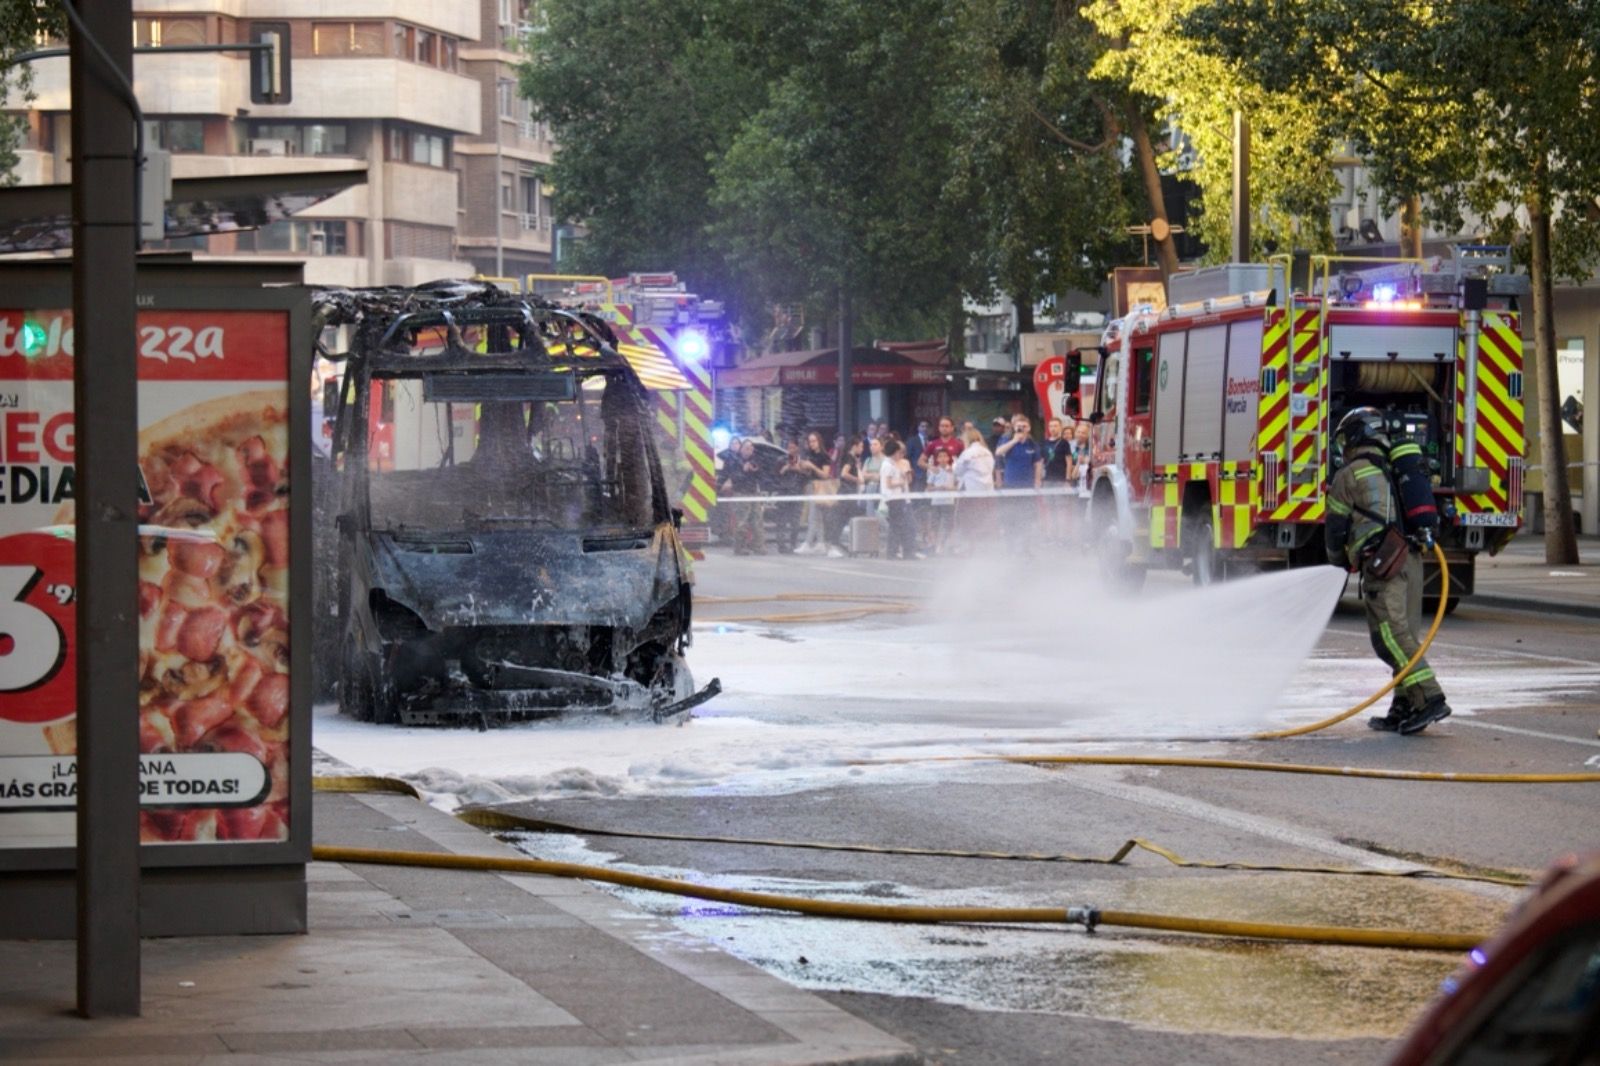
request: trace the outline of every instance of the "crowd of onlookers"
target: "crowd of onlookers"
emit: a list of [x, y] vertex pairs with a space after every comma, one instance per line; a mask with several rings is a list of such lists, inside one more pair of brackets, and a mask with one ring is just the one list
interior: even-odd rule
[[[719, 494], [747, 500], [717, 509], [713, 530], [740, 554], [764, 554], [769, 548], [791, 554], [877, 554], [904, 559], [975, 552], [994, 545], [1025, 553], [1037, 544], [1061, 543], [1078, 534], [1091, 483], [1090, 424], [1048, 420], [1042, 441], [1034, 439], [1031, 418], [1017, 414], [994, 417], [987, 434], [971, 421], [958, 424], [948, 416], [918, 423], [914, 431], [903, 436], [884, 423], [871, 423], [858, 435], [827, 440], [820, 431], [763, 432], [733, 439], [717, 457]], [[1042, 488], [1063, 490], [1040, 496], [1005, 497], [996, 491]], [[866, 496], [860, 502], [836, 496]]]

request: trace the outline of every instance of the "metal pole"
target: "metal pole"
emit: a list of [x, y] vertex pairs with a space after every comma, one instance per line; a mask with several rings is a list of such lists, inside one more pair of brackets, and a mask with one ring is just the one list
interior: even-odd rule
[[502, 184], [503, 180], [503, 131], [500, 100], [501, 84], [496, 65], [495, 72], [495, 95], [493, 107], [495, 134], [495, 152], [496, 168], [493, 193], [495, 228], [495, 254], [496, 258], [495, 277], [504, 277], [503, 222]]
[[[77, 666], [77, 1010], [86, 1017], [138, 1015], [140, 1007], [137, 624], [136, 376], [135, 251], [138, 233], [134, 119], [116, 79], [84, 34], [75, 27], [71, 35], [73, 262], [73, 308], [75, 329]], [[84, 28], [131, 81], [131, 0], [102, 0], [82, 7]]]
[[1232, 241], [1231, 262], [1246, 263], [1251, 259], [1250, 208], [1250, 147], [1249, 124], [1242, 110], [1235, 110], [1234, 115], [1232, 214]]
[[1476, 308], [1465, 312], [1464, 343], [1464, 421], [1456, 431], [1463, 435], [1463, 467], [1470, 469], [1476, 465], [1477, 453], [1476, 442], [1479, 354], [1481, 327], [1481, 313]]
[[853, 330], [851, 300], [847, 288], [841, 285], [839, 309], [839, 356], [838, 399], [839, 403], [838, 434], [848, 437], [855, 430], [855, 410], [853, 380]]

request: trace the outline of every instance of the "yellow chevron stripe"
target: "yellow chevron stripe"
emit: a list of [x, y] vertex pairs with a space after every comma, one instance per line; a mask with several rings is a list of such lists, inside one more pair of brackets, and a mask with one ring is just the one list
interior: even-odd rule
[[697, 500], [691, 497], [685, 497], [680, 501], [682, 508], [689, 516], [702, 523], [708, 520], [708, 509]]

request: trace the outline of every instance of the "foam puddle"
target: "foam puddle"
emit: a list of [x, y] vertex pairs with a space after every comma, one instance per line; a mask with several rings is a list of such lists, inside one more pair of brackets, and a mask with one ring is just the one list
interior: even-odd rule
[[[1447, 954], [1234, 941], [1110, 931], [1093, 937], [1064, 927], [914, 926], [809, 918], [606, 885], [604, 890], [676, 926], [672, 939], [680, 948], [713, 943], [801, 988], [929, 998], [979, 1009], [1084, 1015], [1179, 1031], [1308, 1039], [1392, 1038], [1400, 1034], [1459, 961]], [[534, 857], [714, 883], [725, 887], [826, 899], [956, 906], [1036, 906], [1090, 898], [1105, 908], [1227, 916], [1237, 913], [1239, 899], [1250, 898], [1253, 918], [1301, 922], [1307, 909], [1353, 925], [1375, 912], [1396, 915], [1398, 924], [1420, 927], [1497, 924], [1504, 916], [1502, 901], [1469, 899], [1445, 887], [1412, 882], [1231, 874], [1076, 880], [1068, 873], [1054, 874], [1049, 890], [1002, 887], [930, 889], [884, 881], [828, 882], [730, 872], [716, 874], [628, 863], [575, 837], [533, 833], [510, 835], [517, 848]]]

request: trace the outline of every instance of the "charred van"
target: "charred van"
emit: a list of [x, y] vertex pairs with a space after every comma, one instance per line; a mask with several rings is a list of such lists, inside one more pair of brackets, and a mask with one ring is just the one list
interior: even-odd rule
[[490, 722], [589, 710], [679, 715], [716, 693], [717, 681], [696, 694], [682, 655], [690, 642], [691, 577], [650, 429], [651, 399], [603, 320], [484, 286], [449, 283], [412, 290], [343, 290], [320, 293], [321, 323], [347, 337], [330, 460], [337, 541], [336, 614], [342, 712], [362, 720], [426, 724]]

